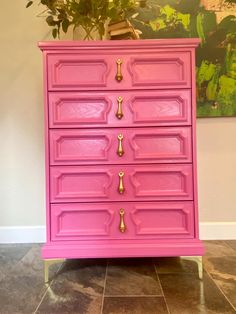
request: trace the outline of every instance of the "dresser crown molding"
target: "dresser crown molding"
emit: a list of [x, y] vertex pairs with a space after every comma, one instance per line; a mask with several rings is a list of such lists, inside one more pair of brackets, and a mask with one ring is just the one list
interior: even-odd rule
[[42, 51], [49, 50], [69, 50], [78, 49], [82, 50], [83, 49], [96, 47], [96, 49], [112, 49], [116, 47], [120, 49], [127, 49], [131, 48], [140, 49], [157, 49], [162, 48], [166, 49], [181, 48], [196, 48], [200, 44], [201, 40], [198, 38], [182, 38], [178, 39], [177, 38], [173, 39], [160, 39], [152, 40], [154, 39], [132, 40], [118, 40], [90, 41], [46, 41], [38, 42], [38, 46]]

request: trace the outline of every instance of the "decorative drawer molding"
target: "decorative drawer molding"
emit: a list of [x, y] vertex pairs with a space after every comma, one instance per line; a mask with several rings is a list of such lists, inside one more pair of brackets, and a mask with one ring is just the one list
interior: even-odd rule
[[[193, 200], [192, 171], [192, 165], [184, 165], [176, 164], [174, 165], [139, 165], [135, 166], [119, 165], [112, 165], [110, 166], [102, 165], [98, 168], [97, 166], [57, 166], [51, 167], [51, 184], [50, 188], [51, 192], [51, 203], [63, 202], [76, 202], [113, 201], [156, 200]], [[124, 190], [121, 194], [119, 191], [120, 181], [119, 172], [124, 171], [123, 184]]]
[[[49, 93], [49, 122], [50, 128], [77, 128], [94, 127], [98, 128], [111, 127], [126, 127], [135, 126], [139, 127], [148, 126], [170, 126], [191, 125], [191, 90], [175, 90], [145, 91], [130, 92], [125, 91], [99, 92], [53, 92]], [[122, 97], [122, 103], [121, 108], [123, 115], [121, 119], [117, 119], [118, 101], [118, 97]]]
[[164, 202], [152, 203], [140, 203], [135, 204], [130, 214], [135, 227], [135, 234], [138, 236], [157, 236], [161, 238], [167, 238], [190, 237], [194, 237], [194, 221], [193, 212], [194, 214], [193, 202], [170, 202], [162, 203]]
[[[122, 53], [122, 57], [117, 49], [111, 54], [98, 54], [95, 56], [89, 52], [85, 54], [76, 52], [57, 54], [48, 54], [48, 90], [101, 90], [108, 89], [112, 90], [137, 88], [138, 89], [153, 89], [190, 88], [191, 84], [191, 73], [190, 69], [191, 59], [191, 54], [188, 52], [170, 51], [160, 52], [146, 52], [141, 55], [133, 53], [131, 57], [130, 53]], [[118, 59], [122, 62], [120, 70], [123, 79], [119, 81], [116, 79], [118, 71], [117, 64]]]
[[149, 55], [135, 56], [130, 58], [128, 68], [131, 76], [132, 86], [136, 87], [151, 88], [149, 87], [162, 88], [175, 88], [179, 87], [190, 88], [191, 81], [190, 70], [189, 72], [190, 64], [190, 54], [185, 52], [158, 52], [154, 55]]
[[[119, 239], [133, 239], [138, 238], [142, 239], [151, 238], [161, 239], [182, 238], [194, 238], [194, 214], [193, 202], [150, 202], [146, 203], [142, 202], [136, 203], [128, 202], [118, 203], [87, 203], [57, 204], [51, 205], [51, 214], [52, 226], [51, 233], [52, 241], [73, 241], [99, 239], [109, 238], [110, 240], [119, 241]], [[125, 231], [121, 232], [119, 228], [120, 224], [120, 208], [124, 209], [124, 219]]]
[[91, 59], [91, 56], [86, 56], [75, 54], [63, 54], [61, 55], [50, 55], [48, 58], [48, 63], [50, 70], [48, 74], [49, 89], [75, 89], [92, 88], [97, 89], [107, 86], [108, 64], [106, 58], [102, 58], [96, 57]]
[[115, 213], [114, 209], [107, 204], [64, 204], [59, 205], [51, 205], [51, 214], [52, 226], [51, 233], [52, 241], [57, 240], [71, 240], [91, 238], [109, 237], [111, 234], [111, 225], [114, 218]]
[[[107, 129], [105, 133], [102, 129], [70, 130], [50, 130], [50, 155], [51, 165], [65, 165], [100, 164], [118, 164], [122, 163], [126, 164], [141, 163], [187, 163], [192, 161], [192, 139], [190, 127], [165, 127], [161, 128], [147, 128]], [[121, 156], [118, 152], [119, 146], [121, 150]]]

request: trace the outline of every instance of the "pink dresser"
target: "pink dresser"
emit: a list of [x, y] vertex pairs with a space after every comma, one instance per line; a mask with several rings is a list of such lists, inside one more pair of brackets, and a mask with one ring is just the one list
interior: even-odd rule
[[195, 48], [199, 43], [199, 39], [165, 39], [159, 40], [72, 42], [68, 41], [40, 42], [39, 46], [43, 52], [44, 68], [46, 157], [47, 215], [47, 241], [42, 250], [43, 259], [47, 260], [65, 258], [164, 256], [201, 256], [204, 248], [199, 240], [198, 226], [195, 128]]

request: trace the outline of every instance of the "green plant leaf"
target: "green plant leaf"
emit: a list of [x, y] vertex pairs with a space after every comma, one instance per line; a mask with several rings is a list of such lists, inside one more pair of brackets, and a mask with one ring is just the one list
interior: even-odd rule
[[58, 31], [55, 27], [52, 31], [52, 35], [54, 39], [57, 37]]
[[64, 19], [62, 22], [62, 29], [64, 33], [66, 33], [70, 24], [69, 20], [68, 19]]
[[203, 15], [200, 11], [200, 13], [198, 13], [196, 21], [197, 23], [197, 31], [198, 35], [202, 40], [201, 46], [205, 41], [206, 40], [203, 26]]
[[55, 22], [52, 15], [49, 15], [46, 19], [47, 24], [50, 26], [55, 26], [57, 24], [56, 21]]
[[33, 3], [33, 1], [29, 1], [26, 5], [26, 8], [30, 7]]

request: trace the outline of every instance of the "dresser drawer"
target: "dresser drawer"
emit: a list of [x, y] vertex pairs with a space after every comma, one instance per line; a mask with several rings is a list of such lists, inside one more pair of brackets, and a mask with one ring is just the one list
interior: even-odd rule
[[65, 165], [98, 164], [107, 163], [105, 164], [123, 163], [127, 164], [140, 163], [170, 163], [191, 162], [192, 158], [191, 133], [191, 127], [164, 127], [160, 128], [145, 128], [109, 129], [105, 131], [101, 129], [69, 130], [50, 130], [50, 157], [51, 165]]
[[145, 165], [129, 166], [125, 165], [95, 166], [54, 166], [50, 168], [50, 179], [51, 183], [50, 190], [52, 203], [59, 202], [92, 202], [105, 200], [110, 201], [155, 200], [193, 200], [192, 165], [177, 164], [167, 165], [161, 165]]
[[[137, 53], [133, 51], [123, 51], [122, 54], [117, 50], [113, 50], [110, 54], [93, 52], [89, 51], [80, 52], [76, 51], [69, 53], [52, 53], [48, 55], [48, 90], [79, 90], [128, 89], [132, 88], [139, 89], [187, 88], [190, 88], [191, 82], [191, 71], [190, 73], [191, 57], [190, 52], [176, 51], [157, 51], [153, 52], [147, 51], [141, 51]], [[119, 60], [123, 63], [118, 65]]]
[[53, 92], [49, 93], [49, 128], [62, 128], [113, 127], [145, 126], [191, 125], [191, 90], [173, 90], [165, 91], [161, 91], [138, 91], [132, 92], [122, 91], [118, 92], [114, 91], [106, 92]]
[[116, 203], [83, 203], [57, 204], [51, 205], [51, 241], [65, 241], [109, 239], [109, 241], [123, 239], [156, 239], [187, 238], [192, 238], [194, 235], [194, 227], [193, 202], [162, 202]]

